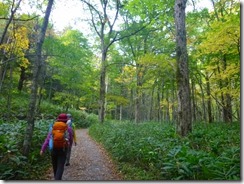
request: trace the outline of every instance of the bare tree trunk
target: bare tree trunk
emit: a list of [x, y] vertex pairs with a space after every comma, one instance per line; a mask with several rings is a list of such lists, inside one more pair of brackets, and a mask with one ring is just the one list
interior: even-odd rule
[[26, 78], [26, 71], [25, 67], [20, 67], [21, 72], [20, 70], [20, 76], [18, 84], [18, 90], [21, 92], [23, 88], [24, 82]]
[[206, 83], [207, 87], [206, 85], [207, 91], [206, 89], [208, 100], [207, 99], [208, 112], [208, 122], [210, 123], [214, 121], [212, 113], [212, 107], [211, 96], [210, 85], [209, 78], [206, 74], [205, 81], [206, 79]]
[[137, 123], [141, 122], [142, 118], [141, 115], [142, 107], [141, 109], [142, 105], [142, 93], [141, 89], [142, 85], [141, 79], [142, 80], [140, 75], [141, 71], [141, 67], [140, 64], [137, 64], [136, 70], [137, 74], [136, 75], [137, 79], [136, 92], [135, 107], [135, 123]]
[[192, 85], [190, 86], [192, 86], [191, 91], [192, 89], [192, 108], [193, 122], [196, 122], [197, 118], [196, 120], [196, 109], [195, 94], [195, 83], [196, 82], [192, 81]]
[[[203, 119], [205, 123], [207, 121], [206, 118], [207, 120], [206, 115], [205, 98], [204, 95], [205, 94], [202, 86], [202, 82], [200, 78], [199, 80], [199, 84], [201, 91], [202, 106], [203, 110]], [[202, 118], [201, 119], [202, 121]]]
[[[224, 98], [224, 110], [223, 108], [224, 116], [224, 121], [229, 123], [233, 121], [232, 112], [232, 102], [231, 95], [227, 92], [224, 96], [225, 100]], [[223, 57], [223, 71], [225, 71], [227, 67], [227, 59], [225, 55]], [[224, 82], [224, 87], [229, 88], [229, 81], [225, 79], [223, 82]]]
[[171, 121], [170, 116], [170, 110], [169, 97], [169, 90], [167, 90], [166, 93], [167, 109], [166, 112], [166, 119], [169, 123]]
[[10, 64], [10, 68], [9, 72], [10, 78], [9, 82], [10, 81], [8, 85], [8, 91], [7, 106], [8, 111], [7, 114], [7, 120], [10, 120], [11, 112], [11, 106], [12, 96], [13, 80], [13, 68], [12, 64]]
[[[220, 104], [222, 107], [222, 118], [224, 122], [232, 122], [232, 105], [231, 98], [230, 94], [222, 92], [221, 93], [221, 104]], [[221, 62], [218, 66], [218, 73], [225, 72], [227, 65], [226, 58], [224, 54], [223, 58], [222, 63]], [[220, 89], [227, 88], [228, 88], [228, 81], [223, 79], [220, 79], [219, 82]]]
[[150, 121], [154, 120], [154, 113], [155, 115], [154, 110], [154, 96], [155, 88], [153, 84], [153, 88], [151, 94], [150, 103], [149, 118]]
[[121, 122], [122, 120], [123, 107], [121, 104], [120, 106], [119, 119]]
[[[176, 94], [177, 92], [174, 85], [173, 85], [172, 94], [172, 100], [173, 98], [172, 102], [173, 100], [172, 104], [173, 102], [172, 109], [172, 121], [176, 121], [177, 123], [178, 118], [177, 114], [176, 116], [177, 112], [176, 108], [174, 104], [175, 104], [177, 94], [176, 96]], [[172, 80], [172, 84], [174, 83]]]
[[105, 102], [106, 98], [105, 97], [106, 89], [106, 85], [105, 81], [106, 77], [106, 67], [105, 63], [106, 59], [106, 55], [107, 51], [103, 50], [102, 53], [102, 59], [100, 75], [100, 100], [99, 104], [100, 103], [99, 120], [102, 124], [104, 122], [105, 114]]
[[232, 112], [232, 100], [230, 95], [228, 94], [226, 94], [225, 97], [225, 117], [224, 115], [225, 119], [225, 122], [231, 123], [233, 121]]
[[41, 57], [42, 51], [42, 46], [44, 41], [47, 28], [50, 14], [52, 9], [52, 7], [54, 0], [49, 0], [48, 2], [43, 23], [39, 37], [37, 44], [36, 53], [36, 60], [34, 64], [33, 73], [33, 78], [30, 97], [29, 108], [27, 118], [27, 124], [23, 145], [23, 154], [27, 156], [28, 156], [30, 150], [33, 133], [34, 127], [34, 121], [36, 109], [37, 96], [38, 86], [38, 81], [42, 65], [42, 55]]
[[161, 98], [160, 94], [161, 90], [161, 87], [158, 87], [157, 96], [157, 107], [158, 105], [157, 114], [157, 118], [158, 122], [161, 122], [162, 120], [162, 109], [160, 104]]
[[191, 106], [190, 91], [189, 80], [188, 67], [188, 63], [186, 43], [186, 39], [185, 18], [185, 12], [186, 4], [187, 0], [175, 0], [175, 14], [176, 36], [176, 47], [177, 69], [177, 74], [178, 96], [178, 117], [179, 119], [177, 123], [177, 133], [182, 136], [186, 136], [188, 133], [192, 131], [192, 121]]

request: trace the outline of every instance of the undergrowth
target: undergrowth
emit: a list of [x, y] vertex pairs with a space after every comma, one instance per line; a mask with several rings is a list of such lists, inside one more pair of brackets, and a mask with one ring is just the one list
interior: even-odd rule
[[30, 153], [28, 158], [22, 155], [23, 142], [26, 123], [25, 121], [16, 121], [11, 123], [5, 122], [0, 122], [0, 180], [18, 180], [45, 179], [44, 176], [46, 171], [50, 166], [51, 161], [50, 160], [50, 155], [48, 151], [42, 156], [40, 156], [40, 152], [41, 146], [47, 134], [48, 130], [48, 125], [51, 121], [38, 121], [35, 125], [31, 147]]
[[118, 163], [119, 170], [123, 173], [125, 180], [240, 180], [240, 127], [239, 123], [228, 124], [220, 123], [216, 123], [208, 124], [198, 123], [194, 125], [193, 130], [187, 137], [181, 138], [175, 133], [175, 129], [173, 125], [168, 123], [153, 123], [151, 122], [138, 124], [117, 122], [117, 123], [108, 122], [103, 124], [95, 124], [90, 127], [89, 133], [94, 139], [103, 144], [105, 148], [109, 151], [116, 163]]
[[[45, 179], [45, 173], [51, 165], [50, 154], [47, 150], [47, 154], [40, 156], [40, 150], [43, 143], [47, 135], [49, 127], [56, 119], [44, 120], [40, 119], [35, 121], [35, 127], [32, 140], [30, 153], [28, 157], [23, 156], [22, 152], [23, 146], [24, 137], [27, 123], [23, 120], [18, 120], [6, 121], [0, 120], [0, 180], [20, 180]], [[73, 109], [72, 114], [75, 120], [76, 127], [78, 128], [82, 127], [84, 128], [88, 127], [92, 124], [97, 123], [98, 119], [96, 115], [92, 114], [88, 114], [84, 112], [78, 112], [76, 113]]]

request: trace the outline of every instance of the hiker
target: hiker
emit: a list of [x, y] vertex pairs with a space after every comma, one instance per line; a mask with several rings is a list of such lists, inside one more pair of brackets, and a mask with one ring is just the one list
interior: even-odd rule
[[[66, 124], [72, 129], [74, 145], [76, 146], [77, 142], [76, 141], [77, 139], [76, 138], [75, 125], [73, 121], [72, 116], [71, 114], [67, 114], [68, 120]], [[66, 164], [64, 165], [69, 166], [70, 164], [70, 159], [72, 146], [73, 142], [71, 142], [70, 146], [69, 146], [67, 151]]]
[[72, 129], [65, 123], [69, 120], [68, 119], [67, 114], [63, 113], [57, 117], [56, 121], [53, 125], [53, 126], [49, 132], [42, 146], [40, 153], [42, 156], [44, 152], [49, 145], [50, 147], [50, 142], [53, 141], [51, 152], [52, 166], [53, 166], [54, 178], [56, 180], [62, 180], [63, 170], [64, 172], [64, 167], [66, 159], [67, 151], [69, 146], [73, 141]]

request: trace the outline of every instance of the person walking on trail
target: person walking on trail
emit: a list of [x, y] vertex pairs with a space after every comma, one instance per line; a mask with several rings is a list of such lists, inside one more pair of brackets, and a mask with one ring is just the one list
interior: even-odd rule
[[48, 146], [51, 151], [51, 156], [52, 164], [54, 175], [54, 179], [57, 180], [62, 180], [62, 177], [67, 154], [68, 147], [72, 144], [73, 140], [72, 129], [65, 123], [68, 121], [68, 117], [65, 113], [61, 113], [57, 118], [50, 131], [49, 131], [47, 136], [41, 148], [40, 155], [43, 155], [44, 152]]
[[[66, 124], [72, 129], [73, 139], [75, 147], [77, 145], [76, 132], [76, 128], [72, 118], [72, 115], [71, 114], [67, 114], [68, 120]], [[67, 151], [66, 164], [64, 165], [69, 166], [70, 164], [70, 159], [72, 146], [73, 142], [71, 142], [70, 146], [69, 146]]]

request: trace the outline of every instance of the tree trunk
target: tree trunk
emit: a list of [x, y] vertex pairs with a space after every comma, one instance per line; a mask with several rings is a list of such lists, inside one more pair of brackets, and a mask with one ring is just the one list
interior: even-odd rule
[[26, 71], [25, 67], [20, 67], [21, 70], [20, 73], [21, 71], [19, 80], [18, 85], [18, 91], [22, 92], [20, 91], [22, 91], [24, 82], [26, 78]]
[[105, 101], [106, 85], [106, 81], [105, 83], [106, 75], [106, 63], [105, 65], [107, 51], [104, 48], [102, 51], [102, 60], [101, 64], [100, 81], [100, 102], [99, 100], [100, 108], [99, 116], [99, 120], [102, 124], [104, 122], [105, 114]]
[[171, 121], [170, 116], [170, 110], [169, 97], [169, 90], [166, 90], [166, 97], [167, 105], [166, 109], [167, 107], [166, 112], [166, 118], [167, 122], [170, 122]]
[[30, 99], [28, 112], [27, 119], [27, 124], [23, 145], [23, 154], [28, 157], [30, 149], [33, 134], [34, 126], [34, 121], [36, 109], [37, 94], [38, 88], [38, 81], [42, 65], [42, 55], [41, 57], [42, 51], [42, 47], [45, 37], [46, 30], [48, 25], [49, 18], [54, 0], [49, 0], [48, 3], [43, 23], [39, 37], [37, 44], [36, 51], [36, 59], [34, 64], [33, 73], [33, 79], [32, 83]]
[[[177, 92], [174, 85], [173, 85], [172, 94], [172, 100], [173, 98], [172, 103], [172, 121], [178, 122], [176, 121], [178, 121], [177, 110], [174, 104], [175, 104], [177, 94], [176, 96], [176, 94]], [[172, 80], [172, 84], [174, 83]]]
[[195, 94], [195, 83], [196, 82], [192, 81], [192, 85], [190, 86], [192, 86], [191, 91], [192, 89], [192, 108], [193, 122], [196, 122], [197, 118], [196, 117], [196, 109]]
[[[233, 118], [232, 117], [232, 102], [231, 95], [227, 92], [224, 96], [225, 100], [224, 98], [224, 110], [223, 108], [224, 116], [224, 121], [229, 123], [232, 122]], [[227, 67], [227, 59], [225, 55], [223, 57], [223, 72], [225, 72]], [[226, 78], [224, 81], [224, 87], [229, 88], [229, 82]]]
[[154, 85], [151, 93], [150, 103], [149, 118], [150, 121], [154, 120], [154, 96], [155, 88]]
[[0, 66], [0, 93], [3, 87], [4, 81], [8, 68], [9, 64], [8, 63], [4, 63], [1, 67], [1, 63]]
[[161, 98], [160, 94], [161, 92], [161, 87], [158, 87], [157, 96], [157, 107], [158, 105], [157, 112], [157, 118], [158, 122], [161, 122], [162, 118], [162, 114], [161, 116], [162, 112], [162, 109], [160, 104]]
[[2, 45], [4, 41], [5, 36], [7, 35], [7, 31], [13, 19], [16, 12], [19, 7], [22, 0], [19, 0], [16, 5], [13, 3], [11, 9], [11, 13], [7, 23], [3, 31], [0, 41], [0, 45]]
[[[8, 29], [10, 25], [13, 20], [14, 16], [16, 12], [19, 7], [22, 0], [19, 0], [16, 4], [12, 3], [11, 11], [10, 11], [11, 13], [9, 18], [2, 32], [2, 35], [0, 39], [0, 45], [2, 45], [4, 43], [5, 37], [7, 34]], [[5, 56], [2, 60], [1, 58], [0, 69], [0, 92], [2, 88], [2, 86], [6, 72], [8, 64], [9, 63], [3, 64]], [[4, 52], [2, 48], [1, 51], [1, 53], [4, 57]]]
[[190, 89], [189, 84], [188, 63], [186, 43], [186, 39], [185, 18], [185, 12], [186, 4], [187, 0], [175, 0], [175, 14], [176, 36], [176, 48], [177, 70], [177, 74], [178, 96], [178, 119], [179, 117], [177, 124], [177, 133], [182, 136], [186, 136], [188, 133], [192, 131], [192, 119], [191, 108]]
[[141, 110], [142, 104], [141, 105], [142, 98], [142, 93], [141, 89], [142, 85], [141, 79], [142, 81], [140, 74], [141, 76], [141, 68], [140, 64], [137, 64], [136, 70], [137, 74], [136, 72], [137, 82], [136, 88], [135, 107], [135, 123], [137, 123], [141, 122], [141, 111], [142, 109]]
[[225, 108], [223, 109], [225, 109], [224, 113], [225, 111], [224, 115], [225, 113], [224, 119], [225, 117], [225, 122], [231, 123], [233, 121], [232, 114], [232, 100], [230, 95], [228, 94], [226, 94], [225, 97]]
[[[231, 98], [230, 94], [227, 93], [229, 92], [221, 92], [221, 99], [222, 113], [222, 117], [224, 122], [232, 122], [232, 109]], [[227, 65], [226, 57], [224, 54], [222, 62], [218, 67], [218, 72], [221, 73], [226, 71]], [[228, 80], [221, 79], [219, 80], [219, 84], [221, 91], [224, 88], [228, 88]]]
[[12, 96], [13, 82], [13, 68], [12, 64], [10, 64], [10, 68], [9, 73], [10, 78], [9, 82], [10, 81], [8, 85], [8, 91], [7, 106], [8, 111], [7, 114], [7, 120], [10, 120], [11, 116], [11, 110], [12, 112], [11, 107]]
[[207, 95], [208, 101], [207, 99], [208, 113], [208, 122], [210, 123], [214, 121], [212, 113], [212, 107], [211, 96], [210, 85], [209, 78], [206, 74], [205, 81], [206, 79], [206, 86], [207, 90], [206, 88]]
[[201, 121], [202, 119], [204, 120], [205, 123], [207, 121], [206, 118], [207, 120], [206, 115], [206, 111], [205, 102], [205, 98], [204, 94], [205, 94], [202, 86], [202, 82], [200, 78], [199, 80], [199, 84], [201, 91], [202, 106], [203, 112], [203, 118], [202, 117], [201, 116]]

